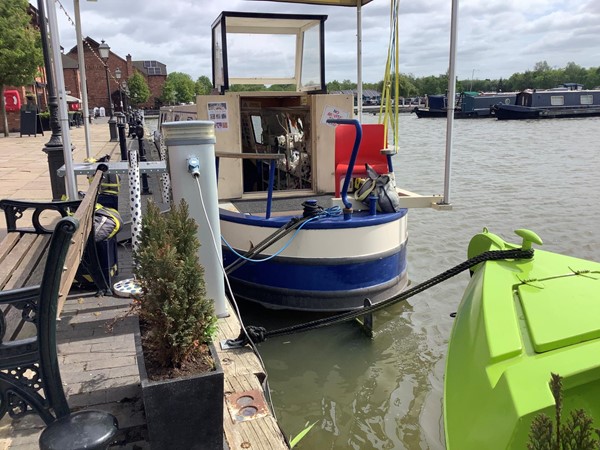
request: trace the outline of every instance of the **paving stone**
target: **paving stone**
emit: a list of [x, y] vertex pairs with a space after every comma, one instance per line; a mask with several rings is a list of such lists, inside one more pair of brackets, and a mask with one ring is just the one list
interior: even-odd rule
[[135, 356], [136, 355], [132, 354], [127, 356], [114, 357], [109, 359], [103, 359], [99, 360], [91, 361], [87, 363], [86, 370], [90, 370], [109, 369], [111, 368], [137, 366]]

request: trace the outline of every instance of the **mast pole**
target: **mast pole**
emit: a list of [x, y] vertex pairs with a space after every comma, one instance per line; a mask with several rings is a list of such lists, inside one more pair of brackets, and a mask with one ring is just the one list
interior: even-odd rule
[[362, 76], [362, 0], [357, 0], [357, 116], [359, 121], [362, 122], [362, 99], [363, 95]]
[[444, 192], [442, 204], [449, 204], [449, 198], [451, 171], [451, 163], [453, 139], [454, 114], [456, 90], [456, 77], [455, 72], [456, 49], [458, 18], [458, 6], [459, 0], [452, 0], [451, 24], [450, 43], [449, 65], [448, 78], [447, 113], [446, 146], [445, 171], [444, 182]]
[[89, 124], [89, 112], [87, 90], [86, 71], [85, 67], [84, 50], [82, 38], [80, 12], [80, 7], [79, 0], [73, 0], [75, 15], [75, 21], [79, 70], [80, 74], [80, 84], [82, 103], [82, 109], [86, 151], [86, 156], [89, 160], [91, 152], [91, 142]]

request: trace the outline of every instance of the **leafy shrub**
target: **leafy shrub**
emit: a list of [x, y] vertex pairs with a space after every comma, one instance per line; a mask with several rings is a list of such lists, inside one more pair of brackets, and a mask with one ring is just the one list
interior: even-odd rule
[[534, 417], [529, 434], [528, 450], [600, 450], [600, 443], [594, 436], [594, 432], [600, 436], [600, 430], [593, 430], [593, 419], [582, 408], [571, 411], [566, 423], [562, 424], [563, 397], [562, 392], [562, 378], [557, 374], [552, 373], [549, 385], [555, 401], [555, 428], [551, 419], [546, 415], [541, 413]]
[[193, 219], [189, 217], [189, 207], [183, 199], [179, 205], [175, 205], [167, 214], [163, 215], [155, 204], [150, 202], [143, 218], [138, 249], [133, 253], [136, 263], [135, 274], [142, 287], [142, 294], [140, 308], [140, 319], [143, 326], [143, 339], [146, 357], [161, 367], [178, 368], [197, 355], [201, 345], [210, 342], [216, 330], [216, 320], [213, 301], [206, 298], [203, 267], [199, 263], [197, 254], [200, 244], [196, 236], [197, 225]]

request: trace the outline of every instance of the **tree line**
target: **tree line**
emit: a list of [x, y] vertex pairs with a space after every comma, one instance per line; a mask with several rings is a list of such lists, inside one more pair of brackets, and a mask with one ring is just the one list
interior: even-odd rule
[[[563, 68], [551, 67], [546, 61], [536, 62], [533, 69], [520, 73], [515, 73], [508, 78], [488, 79], [457, 79], [456, 92], [472, 91], [481, 92], [503, 92], [520, 91], [526, 89], [549, 89], [563, 83], [578, 83], [589, 89], [600, 87], [600, 67], [585, 68], [571, 61]], [[165, 104], [173, 104], [194, 102], [195, 95], [209, 94], [212, 90], [212, 84], [208, 76], [201, 76], [195, 82], [189, 75], [178, 72], [174, 72], [168, 75], [161, 101]], [[399, 97], [415, 97], [430, 94], [442, 94], [446, 92], [448, 84], [448, 74], [433, 75], [421, 77], [401, 73], [398, 77]], [[233, 85], [230, 91], [291, 91], [295, 90], [295, 85]], [[357, 89], [356, 83], [347, 79], [342, 81], [335, 80], [327, 83], [327, 92], [332, 92]], [[383, 93], [383, 80], [375, 83], [363, 83], [363, 89], [371, 89]], [[395, 74], [391, 75], [392, 96], [395, 88]]]

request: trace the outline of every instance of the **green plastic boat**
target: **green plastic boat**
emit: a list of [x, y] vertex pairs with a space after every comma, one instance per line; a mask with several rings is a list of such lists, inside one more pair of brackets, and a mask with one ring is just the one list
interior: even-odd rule
[[[532, 420], [539, 412], [555, 419], [555, 402], [549, 387], [551, 372], [563, 376], [563, 424], [574, 409], [583, 409], [594, 418], [593, 426], [600, 429], [600, 263], [575, 258], [536, 249], [532, 259], [491, 261], [477, 265], [459, 307], [450, 340], [446, 366], [444, 401], [444, 417], [447, 450], [492, 449], [526, 449]], [[469, 245], [468, 254], [470, 258], [488, 250], [504, 250], [520, 248], [485, 230], [473, 237]], [[542, 242], [536, 234], [527, 230], [516, 230], [523, 239], [523, 249]]]

